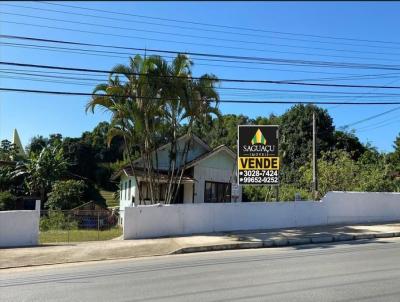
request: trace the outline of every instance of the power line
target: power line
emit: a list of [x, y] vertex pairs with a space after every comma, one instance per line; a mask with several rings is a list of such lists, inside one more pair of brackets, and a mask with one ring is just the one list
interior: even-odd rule
[[[62, 52], [67, 53], [74, 53], [79, 54], [100, 56], [104, 57], [108, 57], [127, 58], [124, 56], [119, 56], [111, 55], [116, 53], [130, 55], [130, 53], [117, 52], [111, 51], [106, 51], [83, 49], [79, 48], [79, 49], [63, 47], [47, 46], [38, 45], [30, 44], [14, 43], [10, 43], [0, 42], [0, 45], [5, 45], [5, 46], [21, 48], [36, 49], [48, 51]], [[324, 78], [298, 79], [285, 79], [285, 81], [294, 81], [298, 82], [303, 81], [331, 81], [340, 80], [344, 81], [351, 80], [364, 79], [368, 80], [389, 78], [398, 77], [400, 73], [385, 73], [383, 74], [354, 75], [347, 76]], [[258, 69], [265, 70], [264, 68], [255, 68], [243, 66], [233, 66], [209, 64], [196, 63], [196, 65], [201, 65], [217, 67], [237, 68], [246, 69]], [[173, 59], [175, 57], [169, 56], [163, 56], [167, 58]], [[265, 69], [270, 70], [272, 69]]]
[[[46, 25], [12, 21], [1, 19], [0, 23], [13, 24], [27, 26], [31, 27], [32, 26], [42, 28], [46, 28], [67, 31], [84, 33], [97, 35], [118, 37], [134, 39], [138, 39], [148, 41], [152, 41], [169, 43], [200, 46], [218, 48], [226, 49], [241, 50], [257, 52], [269, 52], [283, 54], [310, 56], [329, 57], [352, 59], [388, 61], [393, 61], [393, 59], [362, 57], [347, 56], [328, 54], [321, 54], [311, 53], [297, 52], [281, 51], [268, 49], [264, 49], [243, 47], [215, 44], [192, 42], [181, 41], [177, 40], [154, 38], [140, 36], [111, 33], [100, 32], [87, 30], [67, 28], [63, 27], [52, 26]], [[0, 12], [1, 15], [5, 13]], [[67, 22], [73, 22], [71, 21], [64, 21]]]
[[258, 34], [247, 32], [246, 33], [236, 32], [206, 28], [204, 26], [195, 28], [189, 27], [187, 23], [185, 23], [185, 26], [181, 26], [174, 24], [166, 24], [144, 21], [143, 20], [137, 21], [130, 19], [119, 18], [102, 15], [95, 15], [86, 13], [82, 13], [67, 11], [56, 10], [47, 8], [41, 8], [22, 5], [8, 4], [1, 3], [4, 6], [8, 6], [20, 8], [26, 8], [34, 10], [53, 12], [65, 14], [70, 15], [81, 16], [95, 18], [103, 20], [110, 20], [122, 22], [136, 23], [153, 25], [166, 27], [171, 28], [171, 27], [176, 28], [187, 30], [192, 30], [227, 34], [232, 35], [236, 35], [249, 37], [250, 36], [260, 38], [260, 37], [270, 39], [289, 40], [299, 42], [308, 42], [324, 44], [335, 44], [340, 45], [375, 48], [380, 48], [394, 49], [398, 50], [400, 48], [395, 48], [387, 46], [381, 45], [371, 45], [355, 44], [340, 42], [325, 41], [284, 37], [274, 36], [268, 35]]
[[[242, 100], [209, 100], [210, 102], [227, 103], [252, 104], [317, 104], [321, 105], [328, 104], [356, 105], [400, 105], [400, 101], [394, 102], [347, 102], [315, 101], [264, 101]], [[9, 92], [33, 93], [44, 94], [48, 94], [68, 96], [93, 96], [94, 94], [90, 93], [78, 92], [60, 91], [38, 90], [28, 89], [10, 88], [0, 87], [0, 91]], [[97, 96], [118, 97], [116, 98], [131, 97], [136, 97], [138, 96], [125, 95], [101, 94], [97, 94]], [[162, 98], [154, 97], [140, 97], [141, 99], [156, 100], [162, 100]]]
[[[342, 100], [345, 98], [354, 98], [354, 96], [336, 96], [319, 94], [311, 95], [295, 95], [291, 94], [285, 95], [274, 93], [250, 93], [224, 93], [224, 96], [250, 97], [254, 99], [254, 97], [270, 98], [279, 99], [302, 99], [329, 98], [329, 100]], [[78, 86], [93, 87], [100, 83], [98, 82], [82, 82], [61, 80], [57, 80], [51, 77], [51, 79], [40, 79], [32, 77], [21, 76], [15, 77], [17, 76], [1, 75], [8, 72], [1, 72], [0, 70], [0, 78], [9, 79], [13, 79], [21, 81], [29, 81], [49, 83], [58, 83], [68, 85], [76, 85]], [[380, 95], [379, 98], [393, 98], [393, 96], [389, 95]], [[16, 73], [19, 75], [23, 75], [26, 73]], [[371, 96], [365, 96], [365, 98], [371, 98]], [[222, 88], [216, 88], [216, 90], [220, 90]]]
[[[216, 37], [203, 36], [180, 33], [179, 37], [186, 37], [198, 39], [203, 39], [215, 41], [231, 42], [236, 43], [262, 45], [268, 46], [283, 47], [299, 49], [307, 49], [338, 52], [345, 52], [367, 54], [390, 55], [399, 56], [400, 53], [394, 53], [376, 52], [344, 49], [315, 47], [296, 45], [270, 43], [255, 41], [222, 38]], [[172, 32], [166, 32], [147, 29], [141, 29], [130, 27], [124, 27], [112, 25], [106, 25], [102, 24], [62, 19], [16, 13], [4, 12], [0, 12], [0, 14], [17, 16], [26, 17], [43, 20], [47, 20], [74, 24], [94, 26], [94, 27], [109, 28], [149, 33], [154, 34], [154, 33], [159, 34], [172, 36], [176, 36], [176, 33]], [[296, 54], [335, 57], [343, 58], [375, 60], [390, 61], [390, 59], [374, 58], [364, 57], [342, 56], [307, 53], [292, 53]], [[266, 51], [266, 49], [240, 48], [244, 50], [259, 51]], [[216, 45], [212, 45], [216, 47], [225, 47], [227, 46]], [[170, 41], [176, 43], [177, 42], [181, 43], [181, 41]], [[275, 52], [274, 50], [267, 50], [273, 52]]]
[[41, 42], [87, 46], [130, 50], [174, 54], [184, 54], [199, 57], [209, 57], [221, 59], [242, 60], [246, 61], [242, 63], [249, 63], [252, 61], [262, 64], [269, 64], [294, 65], [299, 66], [308, 65], [320, 67], [354, 68], [369, 69], [396, 70], [400, 70], [400, 65], [374, 64], [353, 63], [347, 62], [318, 61], [287, 59], [265, 57], [251, 56], [227, 55], [215, 53], [181, 51], [145, 48], [131, 47], [100, 44], [58, 40], [32, 37], [9, 35], [0, 35], [1, 38], [27, 40]]
[[130, 16], [148, 19], [152, 19], [165, 21], [172, 22], [188, 24], [192, 24], [211, 27], [224, 28], [254, 32], [259, 32], [279, 34], [283, 35], [298, 36], [304, 36], [316, 38], [320, 38], [338, 40], [343, 40], [365, 42], [373, 43], [392, 44], [400, 45], [400, 42], [388, 41], [377, 40], [361, 39], [341, 37], [336, 37], [323, 35], [319, 35], [298, 33], [294, 33], [268, 30], [256, 28], [249, 28], [245, 27], [224, 25], [207, 23], [187, 20], [180, 20], [168, 18], [155, 17], [129, 13], [125, 13], [106, 10], [83, 7], [79, 6], [62, 4], [58, 3], [53, 3], [45, 1], [38, 1], [49, 5], [66, 7], [84, 10], [101, 12], [106, 13], [120, 15]]
[[391, 109], [381, 113], [373, 115], [355, 122], [345, 125], [339, 128], [344, 128], [342, 129], [348, 128], [355, 125], [366, 122], [371, 120], [385, 115], [391, 113], [400, 109], [400, 107], [396, 107], [396, 108]]
[[[356, 92], [334, 91], [325, 91], [303, 90], [275, 89], [249, 88], [241, 87], [216, 87], [217, 90], [235, 91], [252, 92], [276, 92], [291, 93], [310, 94], [314, 94], [317, 96], [332, 97], [328, 95], [340, 95], [335, 97], [351, 97], [353, 98], [358, 96], [367, 97], [389, 97], [400, 96], [400, 94], [394, 93], [372, 93]], [[105, 81], [108, 79], [95, 78], [91, 78], [87, 75], [97, 76], [101, 76], [101, 75], [86, 73], [64, 72], [47, 71], [43, 71], [24, 69], [4, 69], [0, 68], [0, 73], [13, 74], [20, 75], [37, 77], [41, 78], [60, 79], [72, 80], [85, 81], [91, 81], [94, 86], [103, 80]], [[85, 77], [68, 76], [64, 76], [64, 74], [71, 75], [80, 75]], [[121, 81], [124, 85], [127, 82]], [[64, 82], [69, 84], [72, 82]], [[86, 83], [87, 85], [92, 84], [90, 83]], [[32, 77], [29, 79], [33, 79]]]
[[[390, 81], [390, 82], [385, 84], [385, 86], [388, 86], [397, 82], [399, 80], [393, 80], [395, 81]], [[382, 115], [384, 115], [390, 113], [390, 111], [388, 112], [383, 112]], [[359, 96], [358, 98], [357, 96], [354, 100], [360, 99], [360, 98], [364, 96]], [[369, 92], [373, 92], [372, 93], [376, 91], [378, 89], [373, 89]], [[375, 117], [373, 116], [371, 117], [370, 118], [370, 119], [374, 119]], [[335, 107], [341, 106], [339, 105]], [[380, 116], [380, 114], [377, 115]]]
[[384, 127], [385, 127], [392, 124], [400, 122], [400, 119], [396, 118], [398, 119], [392, 119], [388, 122], [384, 121], [386, 122], [382, 124], [382, 122], [378, 125], [374, 127], [373, 125], [372, 129], [370, 125], [370, 127], [365, 127], [361, 129], [357, 129], [357, 132], [361, 132], [370, 131]]
[[[283, 81], [263, 80], [259, 80], [251, 79], [253, 80], [243, 79], [234, 79], [222, 78], [217, 80], [220, 82], [253, 83], [266, 84], [298, 85], [303, 86], [336, 87], [353, 88], [364, 88], [387, 89], [400, 89], [400, 86], [390, 86], [368, 85], [361, 85], [339, 84], [310, 83], [299, 82]], [[113, 74], [123, 74], [105, 70], [95, 69], [81, 68], [67, 67], [46, 65], [21, 63], [0, 61], [0, 64], [5, 65], [27, 67], [42, 68], [46, 69], [78, 71], [98, 73]], [[136, 73], [131, 72], [124, 75], [145, 76], [163, 78], [169, 78], [171, 77], [176, 78], [189, 79], [187, 77], [150, 74], [146, 74]], [[202, 77], [190, 77], [191, 80], [200, 80]]]

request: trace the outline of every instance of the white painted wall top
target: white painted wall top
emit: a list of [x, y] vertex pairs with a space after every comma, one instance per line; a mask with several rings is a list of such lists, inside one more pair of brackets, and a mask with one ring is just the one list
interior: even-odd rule
[[383, 222], [400, 220], [400, 193], [371, 193], [349, 192], [330, 192], [320, 201], [273, 202], [227, 203], [176, 205], [152, 206], [141, 206], [134, 208], [126, 208], [124, 228], [124, 239], [145, 238], [194, 234], [226, 231], [243, 230], [269, 229], [299, 227], [334, 224], [350, 224], [374, 222]]

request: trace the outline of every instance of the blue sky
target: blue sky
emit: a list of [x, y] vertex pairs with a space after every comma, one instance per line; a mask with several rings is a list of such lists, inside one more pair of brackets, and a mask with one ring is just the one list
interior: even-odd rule
[[[397, 36], [399, 25], [400, 2], [331, 2], [327, 3], [309, 2], [98, 2], [60, 2], [64, 4], [146, 16], [158, 17], [290, 33], [284, 34], [241, 30], [148, 19], [140, 17], [89, 11], [41, 3], [23, 2], [1, 2], [0, 29], [1, 34], [24, 36], [135, 47], [262, 57], [320, 61], [399, 65], [400, 61], [400, 40]], [[109, 119], [108, 115], [100, 111], [86, 114], [84, 109], [89, 97], [10, 93], [0, 92], [0, 138], [11, 138], [13, 128], [17, 127], [24, 145], [36, 134], [47, 136], [52, 133], [60, 133], [64, 136], [80, 136], [82, 132], [94, 128], [98, 122]], [[363, 85], [400, 85], [400, 75], [394, 71], [271, 65], [201, 61], [194, 58], [194, 75], [213, 73], [222, 78], [285, 80], [307, 80], [317, 82], [324, 78], [347, 77], [357, 75], [380, 75], [372, 78], [365, 78], [324, 80], [320, 83], [358, 84]], [[127, 63], [128, 54], [117, 57], [87, 55], [8, 46], [0, 43], [0, 57], [1, 61], [89, 68], [109, 70], [114, 64]], [[369, 142], [383, 151], [391, 151], [393, 142], [400, 131], [400, 110], [354, 126], [362, 142]], [[6, 69], [18, 69], [0, 64], [0, 87], [68, 91], [91, 92], [95, 81], [79, 81], [80, 85], [38, 81], [32, 81], [32, 77], [13, 74]], [[334, 120], [334, 124], [339, 127], [388, 110], [397, 106], [349, 106], [325, 105]], [[396, 92], [365, 89], [328, 88], [276, 85], [222, 83], [221, 87], [226, 87], [357, 92], [362, 96], [340, 100], [368, 101], [400, 100], [400, 97], [366, 97], [365, 93]], [[246, 93], [221, 89], [221, 99], [262, 100], [338, 100], [331, 95], [326, 97], [292, 93]], [[291, 106], [275, 104], [254, 105], [234, 104], [221, 104], [222, 113], [244, 114], [254, 118], [259, 115], [282, 114]], [[305, 35], [313, 35], [387, 41], [396, 43], [383, 43], [310, 37]], [[4, 43], [28, 43], [15, 40], [0, 39]], [[87, 75], [101, 82], [106, 76]], [[98, 24], [99, 26], [71, 23], [71, 21]], [[114, 18], [119, 20], [98, 19], [102, 16]], [[46, 28], [42, 26], [60, 27], [65, 30]], [[143, 30], [160, 31], [165, 33], [150, 33]], [[108, 26], [124, 27], [130, 30], [112, 28]], [[41, 19], [35, 17], [58, 19], [58, 21]], [[79, 32], [75, 30], [96, 32], [97, 34]], [[60, 10], [69, 14], [45, 10]], [[225, 33], [209, 31], [210, 29], [224, 31]], [[74, 15], [70, 12], [88, 15]], [[131, 37], [112, 36], [122, 35]]]

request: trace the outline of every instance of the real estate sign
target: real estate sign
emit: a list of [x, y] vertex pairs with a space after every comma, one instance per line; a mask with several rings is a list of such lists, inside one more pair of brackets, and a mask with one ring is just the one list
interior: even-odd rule
[[278, 126], [262, 125], [238, 125], [238, 185], [279, 185], [279, 174], [280, 162], [278, 154]]

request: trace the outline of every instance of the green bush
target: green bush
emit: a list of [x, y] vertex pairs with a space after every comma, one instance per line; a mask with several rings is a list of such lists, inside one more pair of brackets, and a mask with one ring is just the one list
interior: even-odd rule
[[[247, 186], [243, 188], [243, 201], [262, 202], [267, 202], [276, 201], [276, 188], [271, 186]], [[302, 200], [310, 200], [311, 196], [310, 192], [302, 188], [295, 186], [287, 184], [281, 184], [279, 187], [279, 201], [295, 201], [295, 194], [299, 193]]]
[[86, 186], [82, 180], [67, 180], [65, 181], [57, 181], [53, 184], [52, 189], [48, 196], [49, 196], [47, 203], [47, 207], [52, 210], [59, 209], [57, 210], [66, 209], [70, 209], [74, 208], [78, 206], [82, 203], [81, 198]]
[[301, 195], [300, 196], [301, 200], [311, 200], [311, 196], [312, 194], [307, 190], [303, 188], [299, 188], [298, 186], [295, 186], [287, 184], [284, 184], [280, 186], [279, 191], [279, 201], [293, 201], [295, 200], [295, 196], [297, 193]]
[[7, 191], [3, 191], [5, 192], [0, 192], [0, 211], [13, 210], [15, 209], [16, 197], [11, 193]]
[[78, 222], [72, 218], [65, 215], [64, 214], [63, 212], [59, 211], [49, 211], [47, 216], [46, 217], [42, 217], [40, 221], [40, 230], [42, 231], [57, 230], [74, 230], [78, 229]]

